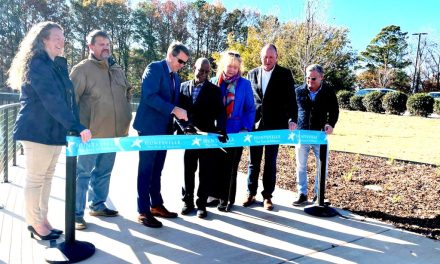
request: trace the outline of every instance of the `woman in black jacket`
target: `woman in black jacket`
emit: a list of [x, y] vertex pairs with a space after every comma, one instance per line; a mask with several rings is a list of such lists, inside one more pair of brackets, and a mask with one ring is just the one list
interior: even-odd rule
[[67, 62], [64, 58], [58, 57], [62, 54], [64, 47], [64, 37], [62, 27], [54, 22], [42, 22], [33, 26], [23, 39], [9, 71], [8, 83], [12, 89], [21, 90], [20, 100], [21, 106], [15, 125], [13, 134], [15, 140], [20, 140], [25, 150], [27, 171], [24, 189], [25, 201], [25, 217], [32, 237], [36, 236], [43, 240], [55, 239], [59, 237], [62, 231], [53, 228], [47, 219], [48, 209], [48, 202], [55, 168], [62, 146], [66, 144], [66, 137], [67, 131], [72, 131], [80, 134], [83, 142], [88, 141], [91, 137], [90, 131], [80, 124], [73, 91], [73, 86], [68, 76]]

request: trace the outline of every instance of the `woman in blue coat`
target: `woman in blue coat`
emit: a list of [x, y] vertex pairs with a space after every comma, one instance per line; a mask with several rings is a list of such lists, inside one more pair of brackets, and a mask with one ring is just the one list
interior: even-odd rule
[[[235, 133], [252, 131], [255, 117], [255, 107], [253, 93], [251, 86], [250, 81], [242, 77], [243, 67], [243, 62], [239, 53], [232, 51], [223, 52], [218, 65], [217, 76], [211, 80], [215, 84], [221, 88], [223, 100], [225, 106], [227, 118], [226, 125], [226, 133]], [[219, 169], [220, 173], [217, 193], [213, 193], [221, 199], [218, 208], [221, 211], [230, 211], [235, 202], [236, 186], [236, 180], [238, 168], [243, 148], [244, 147], [226, 148], [226, 153], [220, 154], [219, 160], [222, 165]]]
[[25, 201], [25, 218], [32, 237], [36, 236], [43, 240], [57, 239], [63, 231], [53, 228], [47, 218], [48, 212], [48, 202], [51, 189], [51, 184], [57, 162], [62, 146], [66, 144], [67, 131], [72, 131], [80, 134], [83, 142], [88, 141], [91, 137], [90, 131], [80, 124], [73, 91], [73, 86], [68, 76], [67, 62], [64, 58], [58, 57], [62, 54], [64, 47], [64, 36], [62, 27], [54, 22], [42, 22], [33, 26], [23, 39], [9, 71], [8, 83], [12, 89], [21, 90], [20, 100], [21, 106], [15, 125], [13, 135], [15, 140], [20, 140], [25, 149], [26, 169], [26, 177], [24, 189]]

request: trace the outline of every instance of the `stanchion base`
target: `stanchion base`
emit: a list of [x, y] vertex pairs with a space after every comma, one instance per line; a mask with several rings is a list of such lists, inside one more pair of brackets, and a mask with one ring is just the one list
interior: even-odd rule
[[334, 217], [334, 216], [338, 215], [338, 212], [334, 209], [328, 206], [321, 206], [317, 205], [313, 204], [315, 205], [310, 205], [305, 207], [304, 210], [305, 213], [315, 216], [322, 217]]
[[54, 248], [49, 248], [46, 253], [46, 261], [49, 263], [74, 263], [79, 262], [86, 259], [90, 257], [94, 254], [95, 250], [95, 246], [89, 242], [79, 241], [75, 241], [69, 243], [63, 242], [59, 244]]

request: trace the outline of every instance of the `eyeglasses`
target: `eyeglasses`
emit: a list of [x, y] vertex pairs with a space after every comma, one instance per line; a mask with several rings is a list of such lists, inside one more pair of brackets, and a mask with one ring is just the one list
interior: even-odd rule
[[309, 80], [315, 81], [317, 78], [315, 77], [311, 78], [313, 77], [305, 77]]
[[185, 61], [176, 57], [179, 64], [184, 65], [188, 62], [186, 61]]
[[228, 55], [233, 56], [237, 58], [240, 58], [240, 54], [239, 53], [229, 52], [228, 51]]

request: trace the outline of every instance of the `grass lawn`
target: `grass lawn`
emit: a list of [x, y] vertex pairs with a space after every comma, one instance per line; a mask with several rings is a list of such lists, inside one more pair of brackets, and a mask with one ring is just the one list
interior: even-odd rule
[[399, 159], [427, 163], [436, 165], [440, 165], [440, 119], [436, 118], [426, 118], [410, 116], [401, 116], [354, 111], [341, 110], [338, 123], [337, 123], [333, 134], [329, 138], [329, 149], [378, 156], [393, 159]]

